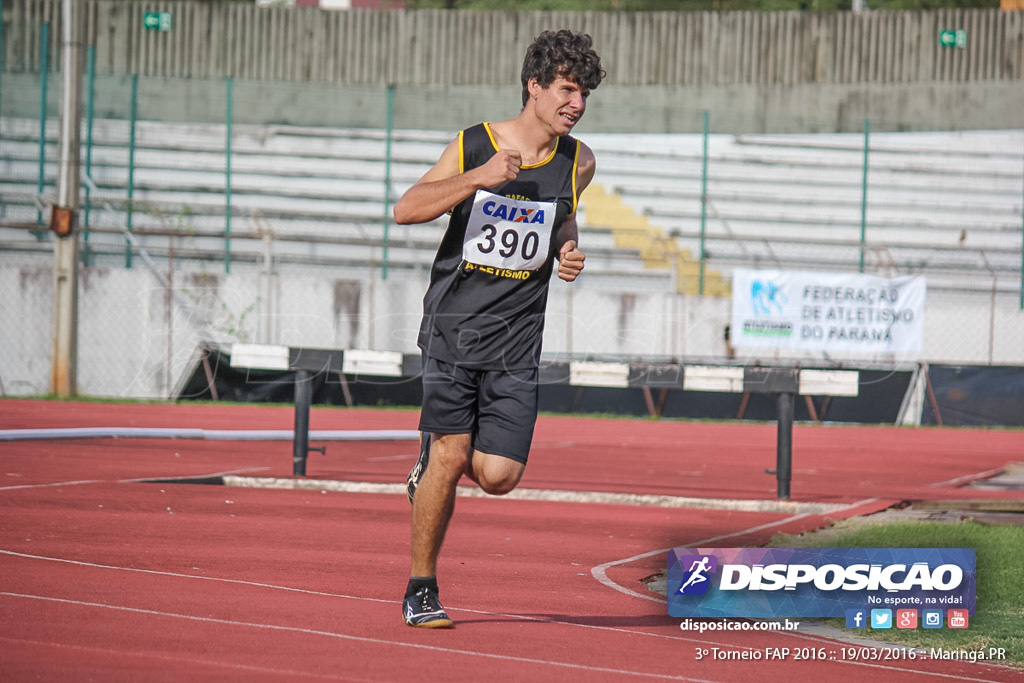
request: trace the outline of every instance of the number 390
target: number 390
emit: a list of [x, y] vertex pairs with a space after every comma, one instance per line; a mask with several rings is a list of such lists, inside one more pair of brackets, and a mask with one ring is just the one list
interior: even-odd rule
[[[497, 252], [503, 257], [508, 258], [520, 251], [522, 258], [528, 261], [532, 259], [537, 255], [540, 244], [540, 238], [538, 232], [528, 231], [522, 239], [520, 245], [520, 236], [517, 230], [508, 229], [501, 233], [500, 240], [501, 246]], [[498, 245], [496, 239], [498, 232], [496, 226], [489, 224], [483, 225], [485, 243], [480, 243], [476, 246], [483, 254], [490, 254]]]

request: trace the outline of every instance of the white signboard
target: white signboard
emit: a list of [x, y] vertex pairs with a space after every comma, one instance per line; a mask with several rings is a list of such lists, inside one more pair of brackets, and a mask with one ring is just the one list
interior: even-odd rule
[[885, 278], [860, 274], [844, 274], [792, 271], [737, 269], [734, 273], [732, 292], [731, 342], [735, 347], [790, 350], [867, 353], [888, 353], [918, 351], [922, 348], [926, 291], [925, 279], [920, 276]]

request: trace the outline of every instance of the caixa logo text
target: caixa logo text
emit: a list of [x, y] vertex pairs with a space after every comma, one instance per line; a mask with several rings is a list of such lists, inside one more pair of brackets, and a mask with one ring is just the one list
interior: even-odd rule
[[503, 204], [497, 201], [488, 201], [483, 204], [482, 210], [485, 214], [492, 217], [513, 222], [545, 224], [545, 214], [543, 208], [531, 207], [524, 207], [520, 206]]
[[876, 564], [855, 564], [849, 565], [827, 564], [820, 566], [805, 564], [782, 564], [756, 565], [724, 564], [719, 567], [720, 579], [718, 589], [724, 591], [763, 591], [796, 590], [803, 585], [812, 585], [820, 591], [905, 591], [914, 589], [947, 591], [959, 588], [964, 578], [963, 568], [954, 564], [943, 564], [932, 569], [927, 562], [919, 562], [911, 565], [901, 564], [884, 565]]

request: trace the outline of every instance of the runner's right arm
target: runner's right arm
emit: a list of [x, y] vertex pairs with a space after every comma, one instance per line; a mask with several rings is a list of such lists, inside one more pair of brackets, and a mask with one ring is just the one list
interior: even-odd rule
[[477, 190], [494, 186], [517, 177], [521, 163], [521, 156], [516, 150], [499, 150], [483, 165], [463, 173], [459, 173], [459, 142], [457, 138], [447, 146], [436, 164], [429, 170], [411, 187], [404, 194], [394, 206], [393, 214], [397, 224], [412, 224], [429, 222], [441, 216]]

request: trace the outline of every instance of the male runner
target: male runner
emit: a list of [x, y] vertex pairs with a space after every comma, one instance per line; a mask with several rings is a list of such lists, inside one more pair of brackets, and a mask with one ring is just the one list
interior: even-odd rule
[[403, 617], [410, 626], [445, 629], [453, 625], [439, 601], [436, 574], [437, 560], [454, 507], [456, 487], [463, 473], [489, 494], [502, 495], [514, 489], [523, 474], [536, 420], [538, 368], [548, 287], [556, 261], [559, 278], [572, 283], [583, 269], [584, 255], [577, 247], [578, 231], [575, 216], [579, 196], [595, 175], [595, 158], [590, 148], [568, 135], [584, 113], [589, 94], [605, 76], [589, 35], [560, 30], [543, 32], [526, 51], [521, 77], [523, 107], [516, 119], [473, 125], [447, 146], [437, 163], [395, 203], [394, 216], [398, 224], [425, 223], [450, 211], [449, 223], [433, 263], [418, 342], [424, 359], [421, 454], [408, 479], [408, 493], [412, 508], [412, 553], [411, 576], [403, 603]]

